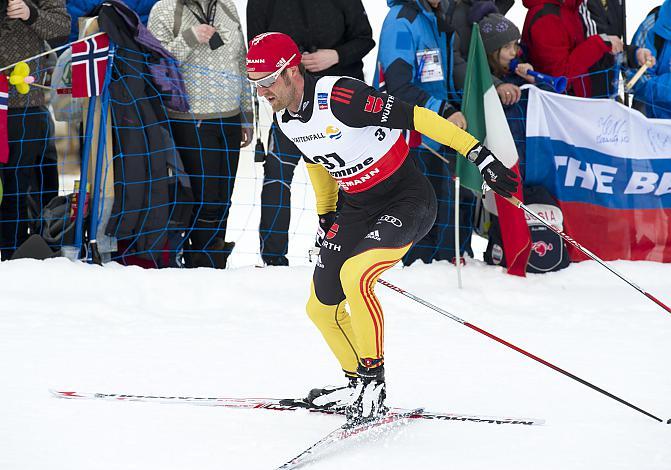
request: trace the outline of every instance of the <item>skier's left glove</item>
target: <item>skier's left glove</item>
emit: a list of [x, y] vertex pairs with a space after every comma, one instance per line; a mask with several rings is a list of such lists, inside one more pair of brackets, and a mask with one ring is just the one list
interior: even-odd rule
[[515, 173], [509, 169], [499, 160], [493, 155], [491, 151], [481, 144], [476, 144], [467, 154], [467, 158], [476, 165], [481, 173], [484, 180], [490, 188], [503, 197], [510, 198], [516, 190], [518, 185]]
[[332, 211], [327, 213], [319, 215], [319, 224], [315, 241], [315, 247], [321, 247], [324, 240], [328, 231], [331, 227], [335, 221], [336, 217], [336, 211]]

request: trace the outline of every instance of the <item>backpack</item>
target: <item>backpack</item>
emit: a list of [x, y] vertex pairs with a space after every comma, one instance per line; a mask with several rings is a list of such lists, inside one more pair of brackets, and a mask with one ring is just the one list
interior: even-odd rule
[[[531, 216], [525, 215], [531, 238], [532, 246], [526, 270], [530, 273], [543, 273], [561, 270], [565, 268], [571, 263], [565, 243], [558, 234]], [[524, 199], [528, 208], [539, 215], [548, 222], [563, 229], [563, 214], [548, 191], [542, 186], [524, 187]], [[484, 255], [485, 262], [492, 265], [507, 266], [503, 250], [503, 246], [498, 217], [492, 215], [492, 222], [488, 234], [489, 239], [487, 249]]]

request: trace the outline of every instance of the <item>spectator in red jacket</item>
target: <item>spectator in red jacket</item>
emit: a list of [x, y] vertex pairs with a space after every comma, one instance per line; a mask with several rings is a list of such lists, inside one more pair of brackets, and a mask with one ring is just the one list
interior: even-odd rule
[[569, 92], [577, 96], [589, 97], [597, 94], [593, 89], [593, 81], [579, 76], [607, 68], [614, 62], [609, 54], [616, 54], [623, 51], [623, 41], [616, 36], [600, 35], [586, 36], [579, 9], [584, 0], [523, 0], [524, 6], [528, 8], [522, 35], [522, 42], [528, 49], [529, 62], [533, 63], [537, 71], [555, 76], [579, 77], [569, 81]]

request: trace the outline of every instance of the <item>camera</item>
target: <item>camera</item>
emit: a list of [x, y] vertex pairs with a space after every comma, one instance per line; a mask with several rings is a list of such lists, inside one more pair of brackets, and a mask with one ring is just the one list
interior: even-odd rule
[[215, 50], [224, 45], [225, 44], [219, 33], [215, 31], [213, 35], [210, 37], [209, 42], [209, 46], [211, 50]]

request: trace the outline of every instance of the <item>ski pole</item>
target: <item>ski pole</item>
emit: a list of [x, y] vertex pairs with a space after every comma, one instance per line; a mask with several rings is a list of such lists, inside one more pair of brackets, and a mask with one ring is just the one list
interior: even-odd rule
[[[671, 313], [671, 308], [651, 294], [647, 292], [633, 282], [628, 279], [589, 250], [584, 247], [571, 237], [558, 228], [550, 224], [530, 209], [514, 196], [505, 199], [509, 202], [519, 208], [544, 225], [549, 228], [571, 245], [593, 260], [597, 262], [635, 289], [669, 313]], [[432, 153], [443, 161], [448, 162], [443, 156], [434, 151]], [[483, 184], [483, 192], [489, 187]]]
[[[573, 374], [560, 368], [549, 362], [522, 349], [448, 312], [406, 291], [382, 279], [378, 279], [377, 282], [425, 306], [450, 319], [455, 321], [504, 345], [546, 366], [613, 399], [655, 420], [659, 422], [664, 422], [662, 419], [640, 408]], [[671, 425], [671, 418], [665, 422]]]
[[512, 204], [521, 209], [532, 217], [540, 222], [544, 225], [552, 230], [568, 243], [610, 271], [622, 280], [654, 302], [669, 313], [671, 313], [671, 308], [649, 293], [628, 279], [589, 250], [583, 247], [571, 237], [558, 228], [549, 223], [522, 203], [520, 200], [513, 196], [505, 199]]

